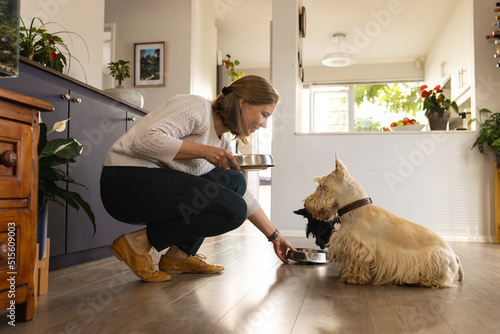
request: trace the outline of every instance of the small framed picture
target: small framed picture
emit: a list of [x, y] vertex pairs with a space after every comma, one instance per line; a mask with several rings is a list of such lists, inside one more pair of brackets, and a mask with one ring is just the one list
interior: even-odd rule
[[155, 42], [153, 43], [134, 43], [134, 85], [136, 86], [159, 87], [166, 86], [165, 74], [166, 52], [166, 42]]

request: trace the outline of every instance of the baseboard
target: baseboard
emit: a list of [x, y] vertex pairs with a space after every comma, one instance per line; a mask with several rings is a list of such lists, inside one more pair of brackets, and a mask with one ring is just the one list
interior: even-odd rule
[[109, 246], [101, 247], [83, 251], [50, 257], [49, 268], [50, 271], [64, 268], [78, 264], [82, 263], [96, 260], [107, 257], [112, 256], [109, 250]]

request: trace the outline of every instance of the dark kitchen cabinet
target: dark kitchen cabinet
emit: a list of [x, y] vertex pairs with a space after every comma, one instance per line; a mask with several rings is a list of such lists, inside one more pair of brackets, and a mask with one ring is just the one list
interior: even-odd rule
[[[70, 136], [76, 138], [85, 148], [75, 164], [70, 164], [69, 176], [88, 187], [88, 191], [81, 187], [69, 184], [71, 191], [77, 191], [89, 203], [96, 217], [97, 230], [94, 236], [92, 227], [88, 217], [72, 208], [68, 207], [67, 242], [67, 252], [75, 252], [111, 244], [114, 239], [119, 236], [119, 231], [126, 232], [124, 224], [109, 218], [104, 225], [100, 223], [108, 215], [101, 202], [99, 194], [99, 179], [102, 163], [109, 148], [126, 130], [126, 113], [123, 109], [93, 99], [84, 92], [73, 90], [71, 96], [80, 102], [71, 104], [70, 113], [71, 121], [69, 129]], [[125, 226], [130, 228], [133, 226]]]
[[67, 128], [63, 133], [51, 132], [49, 139], [60, 137], [75, 137], [85, 148], [76, 163], [67, 165], [69, 175], [87, 188], [70, 185], [70, 190], [78, 192], [91, 206], [96, 218], [97, 229], [94, 236], [91, 222], [83, 210], [77, 211], [69, 206], [49, 205], [48, 236], [51, 240], [50, 261], [50, 269], [56, 269], [87, 261], [109, 256], [108, 246], [120, 235], [137, 229], [136, 226], [121, 223], [112, 218], [105, 210], [102, 205], [99, 192], [99, 180], [102, 163], [110, 146], [137, 121], [145, 115], [145, 111], [108, 95], [101, 91], [23, 58], [20, 63], [20, 77], [0, 81], [0, 87], [12, 91], [46, 101], [54, 106], [54, 112], [43, 114], [42, 121], [51, 129], [55, 122], [70, 118]]

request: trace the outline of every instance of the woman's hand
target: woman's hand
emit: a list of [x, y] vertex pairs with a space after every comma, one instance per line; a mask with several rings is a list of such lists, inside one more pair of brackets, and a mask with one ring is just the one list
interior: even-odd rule
[[281, 235], [280, 234], [277, 238], [272, 241], [275, 253], [280, 259], [280, 260], [286, 264], [290, 263], [289, 262], [286, 256], [287, 252], [288, 249], [292, 249], [290, 250], [295, 251], [297, 250], [291, 245], [291, 243], [287, 240]]
[[227, 169], [228, 165], [228, 159], [231, 163], [231, 166], [238, 170], [240, 169], [239, 161], [234, 157], [230, 151], [220, 148], [212, 146], [205, 146], [205, 151], [203, 157], [204, 158], [219, 169], [223, 171]]

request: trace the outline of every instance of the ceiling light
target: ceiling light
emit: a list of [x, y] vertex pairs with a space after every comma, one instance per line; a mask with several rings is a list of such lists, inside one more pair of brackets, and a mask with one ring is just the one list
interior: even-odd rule
[[335, 34], [333, 37], [335, 52], [330, 53], [325, 56], [322, 61], [323, 65], [331, 67], [345, 67], [350, 65], [354, 63], [355, 61], [354, 55], [350, 53], [345, 51], [346, 49], [344, 39], [345, 41], [345, 34]]

